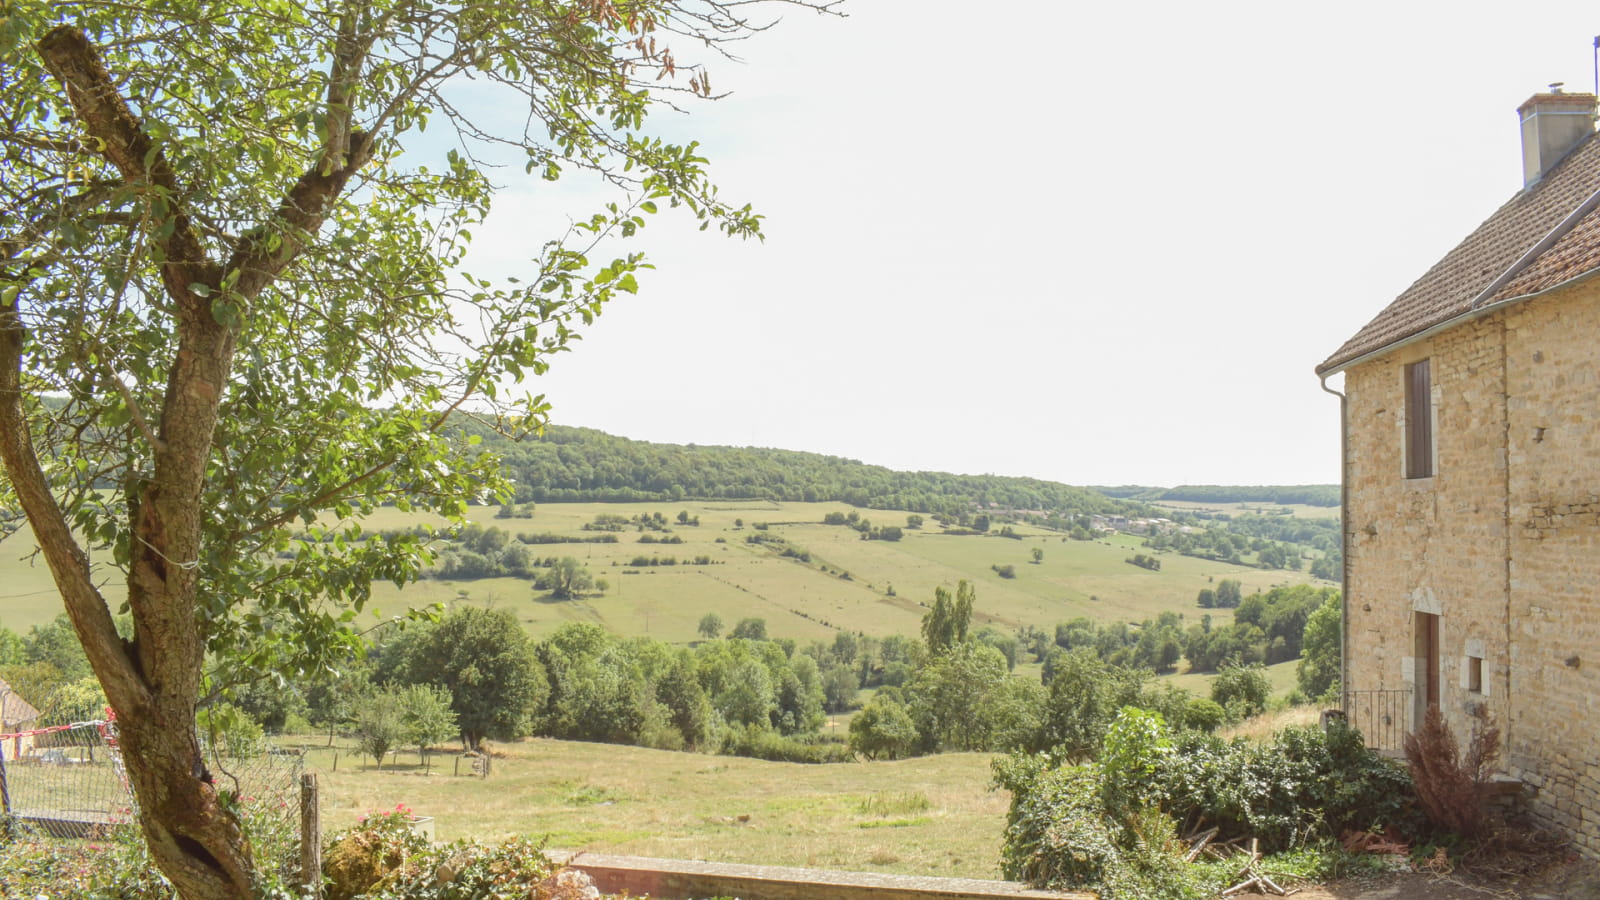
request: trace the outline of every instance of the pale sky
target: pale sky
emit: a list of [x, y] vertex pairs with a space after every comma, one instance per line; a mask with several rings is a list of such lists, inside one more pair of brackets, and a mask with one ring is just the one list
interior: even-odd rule
[[[629, 243], [654, 259], [639, 296], [614, 304], [574, 350], [529, 388], [555, 403], [554, 421], [650, 441], [771, 447], [832, 453], [894, 468], [1032, 476], [1074, 484], [1329, 483], [1338, 481], [1338, 400], [1320, 390], [1313, 368], [1522, 186], [1516, 106], [1555, 80], [1578, 92], [1594, 89], [1593, 44], [1600, 18], [1592, 3], [1339, 2], [956, 3], [945, 0], [850, 0], [844, 20], [790, 9], [779, 27], [742, 47], [743, 64], [716, 63], [712, 85], [733, 95], [656, 123], [672, 139], [699, 138], [727, 199], [752, 202], [768, 218], [764, 245], [655, 224]], [[516, 273], [534, 222], [592, 211], [574, 190], [515, 182], [477, 243], [474, 272]]]

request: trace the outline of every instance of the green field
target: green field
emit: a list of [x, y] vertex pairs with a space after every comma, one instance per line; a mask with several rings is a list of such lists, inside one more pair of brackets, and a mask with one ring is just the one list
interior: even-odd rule
[[[1272, 690], [1272, 696], [1279, 697], [1286, 695], [1295, 689], [1298, 685], [1296, 674], [1300, 660], [1296, 659], [1265, 666], [1265, 670]], [[1166, 677], [1165, 680], [1199, 697], [1210, 697], [1211, 683], [1217, 678], [1217, 674], [1197, 673], [1186, 673]]]
[[495, 745], [491, 778], [455, 776], [455, 754], [436, 754], [431, 775], [423, 773], [414, 750], [399, 753], [399, 766], [379, 772], [344, 746], [334, 771], [334, 753], [312, 738], [308, 764], [322, 783], [324, 828], [349, 827], [363, 815], [405, 804], [418, 815], [434, 817], [437, 839], [492, 838], [514, 833], [548, 838], [552, 848], [659, 857], [997, 879], [1000, 843], [1009, 794], [989, 791], [989, 754], [947, 754], [902, 761], [814, 766], [541, 739]]
[[[457, 600], [513, 606], [534, 634], [544, 634], [566, 621], [592, 621], [622, 635], [645, 634], [674, 643], [695, 640], [697, 622], [707, 612], [716, 612], [728, 625], [748, 615], [766, 618], [770, 634], [800, 639], [824, 638], [840, 628], [874, 634], [915, 634], [935, 589], [966, 579], [978, 586], [977, 624], [991, 623], [1008, 631], [1024, 624], [1051, 630], [1056, 623], [1081, 615], [1101, 621], [1140, 621], [1170, 609], [1198, 616], [1194, 598], [1200, 589], [1224, 577], [1241, 580], [1246, 592], [1310, 580], [1305, 573], [1263, 570], [1162, 553], [1162, 570], [1153, 572], [1127, 564], [1125, 559], [1140, 549], [1141, 539], [1130, 535], [1079, 543], [1040, 529], [1016, 526], [1023, 539], [941, 535], [936, 527], [907, 531], [900, 542], [863, 541], [853, 529], [819, 524], [827, 512], [851, 510], [842, 504], [681, 503], [677, 504], [543, 504], [532, 519], [495, 520], [493, 507], [473, 510], [474, 521], [511, 530], [582, 535], [582, 525], [603, 512], [625, 515], [660, 512], [672, 521], [682, 509], [701, 519], [699, 527], [670, 526], [682, 545], [637, 544], [638, 532], [621, 532], [618, 544], [542, 544], [531, 548], [538, 556], [574, 556], [611, 584], [607, 592], [578, 601], [554, 602], [539, 598], [526, 580], [500, 579], [454, 582], [429, 579], [401, 590], [383, 584], [375, 592], [381, 612], [405, 605]], [[765, 546], [745, 543], [757, 524], [812, 556], [809, 564], [781, 557]], [[713, 565], [629, 569], [627, 563], [639, 554], [685, 558], [709, 555]], [[863, 511], [875, 524], [904, 524], [905, 513]], [[1017, 577], [1004, 580], [990, 568], [1012, 564]], [[1030, 563], [1031, 548], [1043, 549], [1043, 563]]]
[[[375, 586], [373, 614], [387, 617], [409, 606], [464, 601], [513, 608], [534, 635], [545, 635], [566, 621], [595, 622], [620, 635], [646, 635], [678, 644], [696, 640], [699, 618], [713, 611], [729, 626], [748, 615], [765, 618], [772, 636], [827, 640], [839, 628], [874, 634], [915, 634], [936, 588], [967, 579], [978, 587], [975, 624], [991, 623], [1007, 631], [1027, 624], [1050, 631], [1059, 622], [1082, 615], [1101, 621], [1140, 621], [1171, 609], [1195, 618], [1197, 591], [1223, 578], [1239, 579], [1245, 593], [1310, 580], [1306, 573], [1264, 570], [1163, 553], [1161, 571], [1142, 570], [1123, 561], [1141, 548], [1142, 538], [1127, 535], [1080, 543], [1040, 529], [1014, 525], [1021, 538], [942, 535], [931, 519], [923, 530], [906, 530], [900, 542], [864, 541], [850, 528], [820, 525], [825, 513], [855, 511], [840, 503], [686, 502], [667, 504], [541, 504], [531, 519], [495, 519], [498, 507], [475, 507], [472, 521], [510, 531], [582, 536], [582, 526], [600, 514], [663, 513], [681, 544], [639, 544], [636, 530], [620, 532], [616, 544], [546, 544], [529, 547], [536, 556], [574, 556], [610, 585], [604, 593], [556, 603], [534, 591], [529, 580], [510, 578], [452, 581], [427, 579], [400, 589], [386, 582]], [[26, 531], [0, 545], [0, 624], [20, 630], [53, 617], [61, 610], [44, 567], [19, 561], [32, 547]], [[409, 527], [425, 518], [385, 507], [363, 524], [368, 530]], [[812, 555], [809, 563], [783, 558], [771, 546], [746, 543], [749, 534], [773, 534]], [[709, 555], [713, 564], [631, 569], [627, 563], [640, 554], [685, 559]], [[905, 525], [906, 513], [868, 510], [859, 513], [879, 525]], [[676, 525], [677, 514], [683, 510], [700, 519], [699, 527]], [[1017, 577], [1002, 579], [990, 567], [1012, 565]], [[113, 599], [120, 587], [109, 571], [103, 575]], [[1039, 565], [1029, 561], [1033, 547], [1045, 553]]]

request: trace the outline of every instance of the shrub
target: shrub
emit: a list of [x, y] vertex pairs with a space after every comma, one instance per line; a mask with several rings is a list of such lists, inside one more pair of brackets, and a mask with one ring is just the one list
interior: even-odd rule
[[562, 872], [545, 856], [542, 845], [517, 836], [491, 846], [464, 841], [433, 847], [411, 827], [409, 811], [402, 806], [391, 812], [370, 816], [355, 828], [337, 837], [324, 856], [325, 896], [328, 900], [473, 900], [492, 898], [568, 896], [559, 888]]
[[1226, 710], [1230, 719], [1236, 721], [1256, 715], [1265, 710], [1271, 691], [1270, 683], [1261, 665], [1240, 666], [1224, 665], [1211, 686], [1211, 699]]
[[786, 736], [774, 731], [754, 725], [730, 727], [726, 732], [721, 752], [726, 755], [754, 758], [772, 761], [816, 764], [852, 762], [856, 759], [849, 746], [839, 739], [820, 735], [803, 736], [799, 735]]
[[1160, 714], [1133, 707], [1124, 707], [1107, 730], [1100, 757], [1103, 774], [1102, 785], [1102, 802], [1107, 811], [1119, 818], [1137, 809], [1157, 804], [1162, 799], [1155, 774], [1161, 770], [1163, 758], [1171, 752], [1170, 735]]
[[919, 737], [915, 724], [901, 703], [878, 694], [849, 722], [849, 745], [852, 751], [870, 760], [885, 759], [893, 760], [911, 755]]
[[60, 841], [23, 836], [0, 842], [0, 896], [26, 898], [72, 897], [99, 900], [162, 900], [176, 896], [174, 889], [155, 869], [147, 854], [142, 836], [134, 825], [116, 828], [108, 840], [93, 843]]
[[252, 759], [262, 752], [265, 746], [263, 729], [248, 714], [229, 703], [224, 702], [200, 709], [196, 714], [197, 725], [202, 734], [207, 736], [213, 749], [222, 756], [233, 759]]
[[1213, 732], [1226, 722], [1226, 712], [1221, 705], [1212, 700], [1204, 698], [1195, 698], [1189, 701], [1184, 718], [1184, 723], [1188, 728], [1204, 732]]
[[1116, 864], [1119, 854], [1101, 804], [1099, 767], [1092, 764], [1050, 769], [1042, 756], [1015, 755], [994, 761], [994, 785], [1013, 794], [1003, 840], [1001, 868], [1005, 877], [1043, 888], [1058, 889], [1094, 885], [1103, 882], [1107, 869]]
[[1378, 830], [1393, 824], [1408, 830], [1412, 822], [1410, 780], [1402, 767], [1367, 750], [1359, 732], [1334, 722], [1326, 731], [1314, 727], [1285, 729], [1265, 745], [1238, 739], [1230, 741], [1191, 731], [1176, 737], [1174, 752], [1163, 757], [1161, 770], [1157, 775], [1167, 811], [1184, 822], [1218, 826], [1223, 834], [1257, 836], [1266, 852], [1288, 849], [1313, 836], [1336, 837], [1347, 829]]
[[1326, 733], [1314, 728], [1287, 729], [1266, 745], [1187, 731], [1168, 739], [1157, 715], [1137, 709], [1124, 709], [1107, 735], [1101, 763], [1052, 768], [1047, 756], [1014, 755], [994, 763], [995, 785], [1013, 792], [1002, 851], [1002, 871], [1008, 876], [1049, 888], [1094, 887], [1106, 898], [1201, 898], [1215, 894], [1219, 871], [1183, 864], [1175, 838], [1178, 821], [1189, 830], [1217, 826], [1223, 837], [1257, 836], [1264, 852], [1279, 851], [1337, 835], [1347, 829], [1376, 830], [1410, 824], [1409, 781], [1403, 769], [1366, 749], [1359, 733], [1335, 722]]
[[367, 816], [355, 827], [336, 836], [323, 855], [323, 869], [326, 900], [354, 900], [365, 895], [398, 870], [406, 861], [427, 849], [428, 841], [411, 826], [409, 809], [398, 805], [393, 811]]
[[1415, 784], [1418, 801], [1428, 820], [1437, 828], [1470, 840], [1483, 835], [1492, 823], [1485, 791], [1490, 767], [1499, 751], [1499, 730], [1481, 721], [1473, 733], [1465, 758], [1461, 757], [1456, 739], [1448, 728], [1438, 707], [1430, 706], [1426, 712], [1422, 729], [1404, 736], [1404, 749], [1409, 769]]

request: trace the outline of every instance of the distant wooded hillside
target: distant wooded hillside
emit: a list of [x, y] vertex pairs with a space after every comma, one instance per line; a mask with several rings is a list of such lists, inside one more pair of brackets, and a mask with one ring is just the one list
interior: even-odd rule
[[517, 486], [517, 502], [639, 502], [693, 499], [754, 499], [801, 502], [840, 501], [859, 507], [954, 515], [975, 509], [1033, 510], [1060, 515], [1107, 513], [1141, 515], [1154, 514], [1140, 504], [1118, 500], [1092, 490], [1030, 478], [924, 472], [900, 472], [850, 459], [813, 453], [760, 448], [662, 444], [626, 439], [588, 428], [550, 426], [542, 436], [514, 442], [482, 430], [483, 446], [501, 456]]
[[1109, 497], [1140, 501], [1182, 501], [1208, 503], [1260, 502], [1288, 505], [1297, 504], [1335, 508], [1340, 502], [1340, 489], [1338, 485], [1265, 485], [1249, 486], [1227, 485], [1184, 485], [1168, 488], [1133, 485], [1091, 487]]

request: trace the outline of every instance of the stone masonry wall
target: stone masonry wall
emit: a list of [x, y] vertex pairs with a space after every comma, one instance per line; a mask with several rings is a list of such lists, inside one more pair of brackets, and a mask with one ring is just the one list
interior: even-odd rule
[[1510, 469], [1512, 682], [1517, 713], [1508, 745], [1508, 771], [1538, 789], [1539, 809], [1592, 856], [1600, 856], [1600, 282], [1593, 281], [1514, 307], [1506, 313]]
[[[1348, 668], [1350, 690], [1415, 689], [1412, 715], [1420, 717], [1421, 693], [1428, 675], [1439, 678], [1441, 707], [1453, 730], [1464, 740], [1481, 714], [1503, 730], [1505, 769], [1537, 790], [1529, 807], [1544, 820], [1563, 829], [1590, 855], [1600, 856], [1600, 283], [1590, 283], [1520, 304], [1355, 367], [1346, 373], [1349, 450], [1345, 475], [1350, 492], [1346, 552], [1350, 567]], [[1423, 480], [1404, 478], [1404, 364], [1431, 359], [1436, 474]], [[1429, 674], [1416, 653], [1418, 612], [1439, 615], [1440, 668]]]

